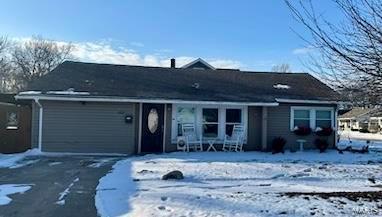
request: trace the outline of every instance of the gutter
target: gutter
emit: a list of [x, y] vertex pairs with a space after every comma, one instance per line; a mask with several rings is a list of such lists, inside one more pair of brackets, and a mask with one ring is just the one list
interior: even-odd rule
[[337, 101], [320, 100], [308, 100], [292, 99], [276, 98], [276, 101], [282, 103], [295, 103], [312, 104], [340, 104], [343, 102]]
[[38, 131], [38, 148], [41, 153], [42, 150], [42, 127], [43, 121], [42, 123], [43, 117], [43, 109], [42, 105], [39, 101], [39, 98], [34, 98], [34, 102], [38, 105], [39, 109], [39, 114]]
[[277, 106], [280, 104], [277, 102], [235, 102], [213, 101], [198, 101], [182, 100], [160, 99], [146, 99], [128, 98], [108, 97], [104, 96], [96, 97], [86, 96], [88, 97], [63, 96], [58, 96], [36, 95], [26, 95], [20, 94], [14, 97], [17, 99], [30, 100], [44, 100], [61, 101], [94, 102], [120, 102], [143, 103], [152, 103], [175, 104], [192, 104], [225, 105], [230, 105], [253, 106]]

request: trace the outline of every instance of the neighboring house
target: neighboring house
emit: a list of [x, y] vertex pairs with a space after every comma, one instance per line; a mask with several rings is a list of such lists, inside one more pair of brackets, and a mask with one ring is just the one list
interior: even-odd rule
[[355, 107], [343, 114], [339, 115], [338, 120], [339, 124], [338, 124], [341, 130], [348, 130], [368, 132], [379, 132], [382, 128], [382, 109], [378, 108], [369, 108], [359, 107]]
[[31, 103], [29, 102], [16, 101], [14, 97], [16, 94], [0, 94], [0, 153], [13, 153], [22, 152], [31, 148]]
[[[33, 100], [32, 137], [32, 144], [45, 152], [108, 153], [120, 153], [127, 154], [175, 151], [177, 138], [181, 133], [181, 123], [194, 123], [200, 136], [216, 137], [220, 141], [229, 133], [234, 124], [243, 124], [246, 130], [244, 150], [270, 150], [273, 139], [280, 136], [287, 140], [286, 149], [297, 149], [296, 140], [300, 138], [292, 132], [296, 125], [305, 125], [314, 129], [318, 127], [329, 127], [336, 128], [337, 93], [308, 73], [288, 73], [254, 72], [226, 69], [216, 69], [200, 58], [181, 68], [175, 68], [175, 60], [172, 59], [170, 68], [87, 63], [66, 61], [54, 70], [32, 84], [26, 92], [19, 93], [18, 99]], [[312, 148], [316, 136], [312, 134], [304, 138], [308, 141], [304, 148]], [[331, 146], [335, 144], [335, 134], [333, 133], [328, 140]]]

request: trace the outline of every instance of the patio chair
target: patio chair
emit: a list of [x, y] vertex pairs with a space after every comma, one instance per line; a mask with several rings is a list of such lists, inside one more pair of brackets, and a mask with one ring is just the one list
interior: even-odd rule
[[202, 140], [202, 138], [197, 136], [196, 129], [194, 124], [182, 124], [182, 128], [183, 136], [185, 137], [186, 149], [188, 153], [191, 147], [192, 148], [196, 151], [203, 151]]
[[244, 135], [245, 129], [244, 131], [244, 126], [240, 125], [234, 125], [233, 129], [232, 134], [231, 136], [225, 135], [224, 141], [223, 144], [223, 151], [237, 151], [235, 152], [243, 151]]

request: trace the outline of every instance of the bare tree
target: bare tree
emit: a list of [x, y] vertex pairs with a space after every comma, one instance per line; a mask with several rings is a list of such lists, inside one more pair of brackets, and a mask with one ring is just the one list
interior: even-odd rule
[[339, 9], [339, 11], [344, 19], [337, 23], [331, 22], [320, 13], [317, 10], [311, 0], [301, 0], [297, 1], [285, 0], [295, 19], [305, 26], [311, 34], [309, 38], [299, 35], [307, 44], [307, 46], [313, 47], [317, 54], [311, 55], [308, 67], [315, 72], [322, 78], [326, 80], [328, 84], [347, 95], [363, 95], [362, 101], [366, 104], [371, 103], [382, 103], [382, 40], [382, 0], [331, 0]]
[[25, 88], [27, 84], [39, 78], [52, 70], [67, 59], [70, 58], [70, 54], [72, 49], [72, 44], [58, 44], [57, 42], [45, 39], [39, 36], [38, 36], [20, 44], [15, 45], [14, 49], [12, 53], [12, 62], [15, 68], [14, 79], [15, 89], [19, 90]]
[[0, 39], [0, 92], [5, 92], [7, 91], [6, 80], [8, 79], [10, 70], [11, 68], [10, 66], [8, 53], [9, 47], [9, 43], [6, 37], [5, 36], [1, 36]]
[[284, 63], [277, 65], [273, 66], [271, 70], [274, 72], [278, 72], [285, 73], [290, 72], [292, 71], [290, 65], [286, 63]]

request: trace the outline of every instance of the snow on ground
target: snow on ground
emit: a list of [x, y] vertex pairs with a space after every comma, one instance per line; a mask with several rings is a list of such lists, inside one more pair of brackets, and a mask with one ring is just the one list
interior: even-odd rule
[[[313, 151], [279, 154], [273, 155], [269, 153], [257, 152], [231, 153], [218, 152], [188, 153], [175, 153], [134, 157], [119, 161], [113, 167], [112, 171], [100, 180], [95, 198], [97, 209], [101, 217], [124, 216], [275, 216], [282, 214], [289, 216], [348, 216], [353, 215], [355, 208], [367, 208], [375, 210], [377, 206], [382, 206], [382, 202], [354, 201], [343, 198], [335, 198], [325, 199], [315, 196], [299, 196], [290, 198], [281, 194], [285, 192], [305, 192], [374, 191], [382, 189], [372, 186], [378, 184], [382, 184], [382, 153], [357, 154], [346, 152], [342, 154], [332, 150], [322, 154]], [[172, 180], [165, 181], [160, 179], [163, 175], [172, 170], [179, 170], [183, 172], [185, 179], [176, 181]], [[372, 183], [368, 178], [375, 178], [376, 184]]]
[[340, 139], [339, 146], [346, 148], [345, 146], [351, 146], [357, 149], [366, 145], [368, 145], [370, 150], [381, 151], [382, 153], [382, 135], [380, 134], [367, 133], [363, 133], [356, 131], [340, 131], [339, 134]]
[[65, 197], [69, 194], [71, 189], [74, 185], [75, 183], [79, 181], [79, 180], [78, 176], [77, 178], [73, 180], [70, 184], [63, 192], [59, 193], [59, 197], [57, 202], [56, 200], [56, 204], [61, 205], [65, 205]]
[[381, 141], [382, 143], [382, 134], [378, 133], [362, 133], [358, 131], [352, 131], [349, 130], [345, 131], [339, 131], [339, 132], [341, 139], [346, 139], [350, 138], [351, 139], [368, 140], [372, 140]]
[[93, 164], [88, 165], [88, 167], [93, 168], [98, 168], [108, 163], [113, 160], [115, 160], [115, 158], [107, 158], [103, 159], [95, 159]]
[[10, 184], [3, 184], [5, 185], [0, 185], [0, 206], [9, 204], [12, 200], [12, 199], [7, 196], [9, 195], [18, 193], [22, 193], [21, 194], [27, 191], [31, 188], [31, 185]]
[[37, 149], [33, 149], [22, 153], [12, 154], [0, 154], [0, 168], [11, 168], [13, 169], [28, 165], [34, 163], [38, 161], [34, 160], [33, 160], [20, 163], [22, 159], [23, 159], [28, 156], [37, 155], [41, 154], [40, 153]]

